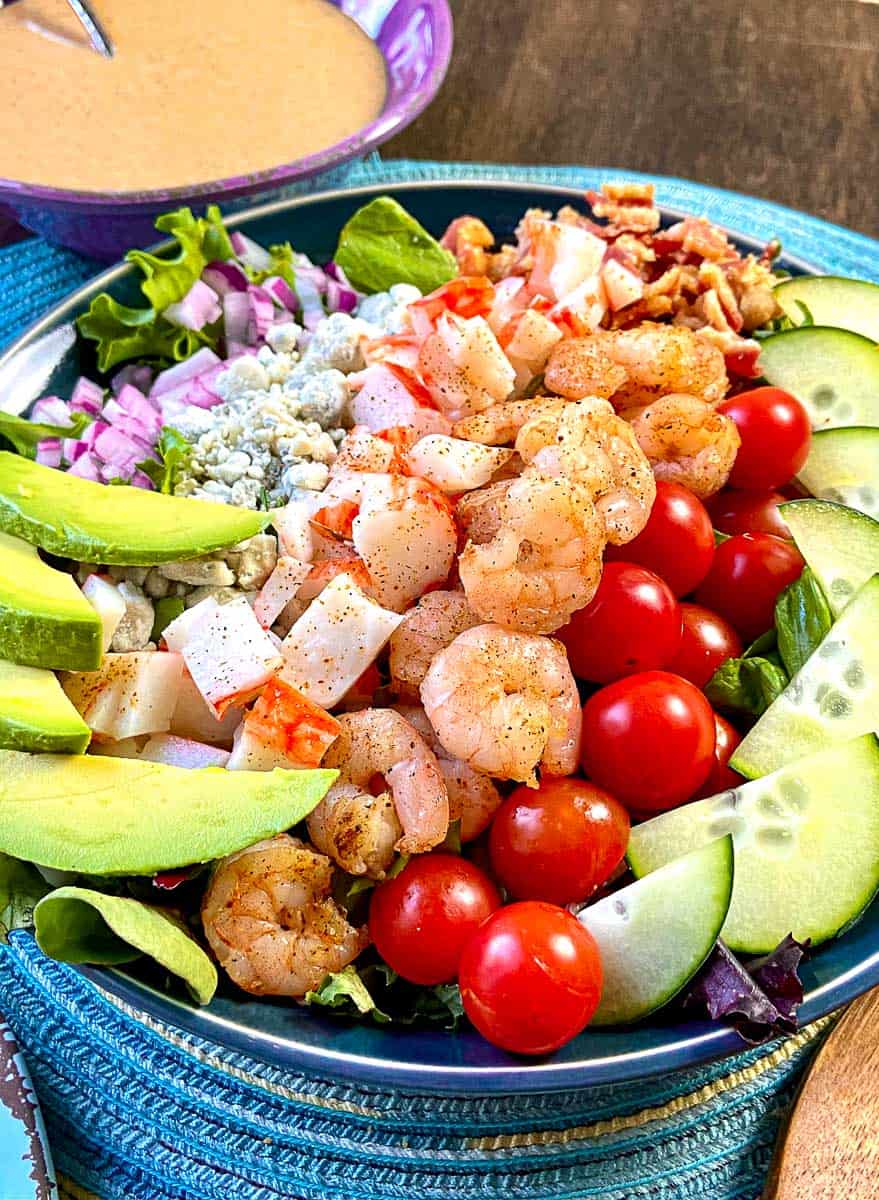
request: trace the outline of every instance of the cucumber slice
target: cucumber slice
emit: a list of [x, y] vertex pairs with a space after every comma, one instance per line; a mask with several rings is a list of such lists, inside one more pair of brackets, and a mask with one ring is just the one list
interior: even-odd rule
[[630, 1023], [639, 1020], [671, 1000], [699, 970], [715, 945], [729, 908], [733, 884], [733, 840], [726, 835], [663, 866], [646, 877], [582, 910], [577, 918], [592, 933], [599, 945], [604, 977], [601, 1001], [592, 1023], [599, 1025]]
[[730, 765], [747, 778], [756, 779], [823, 748], [879, 729], [879, 639], [875, 637], [879, 622], [879, 575], [874, 575], [860, 590], [795, 677], [751, 729], [732, 755]]
[[813, 435], [808, 459], [798, 475], [799, 482], [817, 499], [828, 500], [854, 508], [874, 518], [879, 517], [879, 428], [861, 427], [818, 430]]
[[735, 865], [732, 901], [720, 935], [734, 951], [750, 954], [769, 953], [787, 933], [819, 943], [831, 937], [858, 918], [879, 888], [879, 747], [872, 734], [798, 761], [771, 775], [710, 798], [684, 805], [633, 828], [627, 856], [634, 873], [641, 877], [688, 852], [729, 832], [733, 837]]
[[833, 276], [802, 276], [785, 280], [774, 288], [776, 298], [785, 313], [795, 325], [801, 325], [806, 318], [797, 301], [806, 306], [815, 325], [840, 328], [859, 334], [875, 341], [879, 341], [879, 285], [859, 280]]
[[815, 500], [797, 500], [780, 506], [799, 550], [818, 579], [834, 615], [838, 617], [851, 599], [879, 569], [879, 523], [861, 512], [841, 504]]
[[815, 429], [857, 425], [879, 427], [879, 347], [869, 339], [844, 330], [811, 326], [774, 334], [762, 340], [758, 366], [768, 383], [792, 393], [805, 406]]

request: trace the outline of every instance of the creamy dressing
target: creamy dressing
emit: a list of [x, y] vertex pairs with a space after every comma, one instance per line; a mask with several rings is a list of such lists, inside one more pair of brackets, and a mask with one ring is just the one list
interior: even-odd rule
[[62, 0], [27, 0], [0, 14], [0, 177], [75, 189], [125, 191], [193, 184], [268, 169], [322, 149], [357, 131], [381, 112], [386, 86], [384, 62], [376, 46], [352, 20], [324, 0], [95, 0], [96, 11], [113, 44], [115, 56], [108, 60], [88, 48], [83, 32]]

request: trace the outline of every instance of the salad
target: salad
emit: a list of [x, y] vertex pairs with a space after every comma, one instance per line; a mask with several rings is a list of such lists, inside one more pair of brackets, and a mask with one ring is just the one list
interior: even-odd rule
[[789, 278], [774, 267], [780, 246], [744, 256], [709, 220], [692, 216], [664, 228], [648, 184], [607, 184], [582, 210], [526, 211], [509, 243], [464, 214], [437, 241], [389, 196], [367, 203], [344, 227], [332, 262], [319, 267], [288, 244], [265, 247], [224, 227], [218, 210], [170, 212], [156, 223], [176, 248], [128, 254], [143, 274], [139, 308], [100, 294], [77, 322], [97, 368], [66, 396], [44, 396], [26, 418], [0, 414], [0, 930], [32, 926], [44, 952], [66, 962], [131, 963], [206, 1005], [221, 985], [383, 1023], [470, 1021], [489, 1041], [516, 1054], [548, 1054], [591, 1024], [634, 1023], [671, 1002], [730, 1020], [752, 1041], [796, 1027], [801, 955], [856, 921], [879, 888], [879, 650], [879, 286], [833, 277]]

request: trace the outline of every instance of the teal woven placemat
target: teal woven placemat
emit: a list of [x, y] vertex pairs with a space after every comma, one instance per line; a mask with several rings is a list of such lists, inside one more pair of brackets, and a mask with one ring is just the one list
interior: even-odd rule
[[[758, 1200], [782, 1114], [828, 1022], [818, 1022], [795, 1038], [747, 1052], [721, 1064], [638, 1083], [542, 1096], [463, 1099], [400, 1095], [272, 1069], [137, 1013], [94, 988], [71, 969], [43, 958], [28, 935], [16, 935], [0, 951], [0, 1005], [26, 1054], [42, 1101], [56, 1159], [70, 1197], [99, 1196], [104, 1200], [466, 1200], [472, 1197], [514, 1197], [523, 1200]], [[788, 251], [832, 272], [879, 280], [879, 246], [864, 237], [771, 203], [673, 179], [657, 179], [658, 198], [666, 205], [703, 214], [764, 240], [779, 235]], [[0, 348], [49, 307], [99, 269], [99, 265], [35, 239], [0, 250]], [[572, 167], [526, 167], [381, 161], [375, 157], [296, 189], [418, 180], [502, 178], [592, 188], [609, 178], [646, 178], [630, 172]]]

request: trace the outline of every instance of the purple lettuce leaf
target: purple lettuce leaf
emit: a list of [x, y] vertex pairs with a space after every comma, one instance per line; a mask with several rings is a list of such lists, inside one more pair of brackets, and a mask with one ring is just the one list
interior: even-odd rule
[[793, 1033], [798, 1028], [797, 1009], [803, 998], [803, 987], [798, 975], [798, 967], [809, 942], [800, 943], [790, 934], [769, 954], [743, 963], [719, 940], [707, 964], [692, 983], [684, 1002], [686, 1006], [702, 1006], [713, 1020], [728, 1019], [745, 1041], [756, 1044], [776, 1036]]

